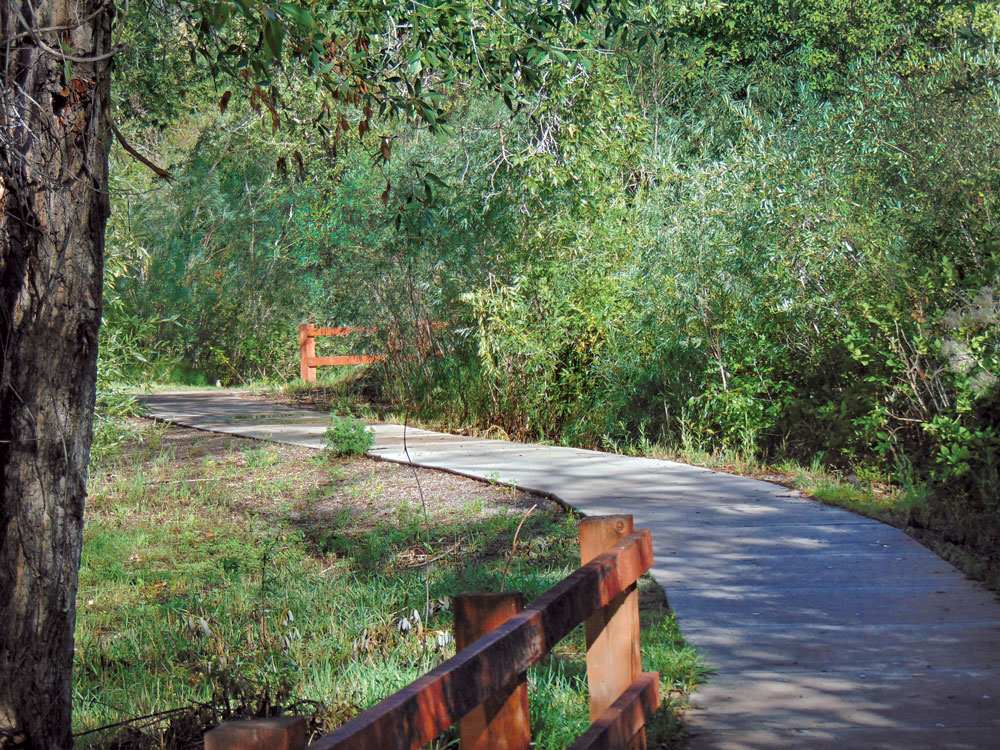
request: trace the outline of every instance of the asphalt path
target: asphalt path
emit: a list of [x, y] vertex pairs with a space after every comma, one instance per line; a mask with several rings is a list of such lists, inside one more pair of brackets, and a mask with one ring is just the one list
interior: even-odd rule
[[[687, 720], [692, 749], [799, 748], [946, 748], [950, 750], [1000, 748], [1000, 599], [894, 527], [813, 501], [786, 487], [684, 464], [577, 449], [456, 436], [411, 428], [390, 424], [374, 424], [373, 457], [456, 473], [550, 495], [588, 515], [632, 513], [637, 527], [651, 528], [656, 562], [651, 574], [664, 589], [686, 639], [703, 652], [715, 675], [693, 694]], [[220, 390], [141, 395], [150, 416], [195, 428], [320, 448], [327, 415], [240, 397], [238, 393]]]

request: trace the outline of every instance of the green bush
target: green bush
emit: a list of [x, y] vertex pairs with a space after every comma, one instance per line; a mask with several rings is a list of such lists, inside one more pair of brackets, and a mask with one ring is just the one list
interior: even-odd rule
[[351, 456], [364, 454], [374, 445], [374, 432], [361, 421], [349, 416], [341, 416], [335, 413], [331, 413], [329, 426], [324, 433], [324, 443], [328, 451], [335, 456]]

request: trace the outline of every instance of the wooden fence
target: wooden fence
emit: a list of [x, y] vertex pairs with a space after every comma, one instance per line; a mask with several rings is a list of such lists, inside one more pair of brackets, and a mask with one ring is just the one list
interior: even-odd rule
[[[308, 750], [417, 750], [457, 722], [462, 750], [528, 750], [530, 742], [526, 672], [579, 624], [585, 623], [591, 726], [572, 746], [570, 750], [644, 750], [646, 718], [659, 706], [658, 673], [641, 673], [637, 580], [653, 563], [650, 531], [634, 529], [631, 515], [586, 518], [580, 525], [581, 567], [523, 609], [521, 595], [510, 593], [465, 594], [454, 598], [456, 655], [387, 699], [310, 744]], [[304, 745], [304, 728], [293, 722], [295, 736], [267, 721], [290, 722], [286, 719], [228, 723], [206, 734], [206, 750], [273, 748], [300, 750]], [[272, 730], [279, 733], [261, 744], [255, 739]]]
[[[372, 335], [378, 330], [373, 327], [332, 327], [318, 328], [309, 323], [299, 325], [300, 371], [300, 378], [306, 382], [316, 382], [316, 367], [321, 366], [335, 366], [369, 364], [386, 360], [384, 354], [342, 355], [323, 357], [316, 356], [316, 338], [326, 336]], [[444, 328], [443, 324], [436, 322], [425, 323], [415, 325], [414, 343], [420, 356], [440, 353], [431, 337], [432, 332]], [[389, 344], [390, 350], [397, 351], [403, 348], [402, 342], [390, 335]]]
[[375, 328], [355, 327], [339, 327], [317, 328], [310, 323], [300, 324], [299, 331], [300, 365], [300, 378], [306, 382], [316, 382], [316, 367], [321, 366], [329, 366], [367, 364], [384, 360], [384, 355], [350, 355], [323, 357], [316, 357], [315, 337], [326, 336], [345, 336], [353, 334], [369, 335], [375, 332]]

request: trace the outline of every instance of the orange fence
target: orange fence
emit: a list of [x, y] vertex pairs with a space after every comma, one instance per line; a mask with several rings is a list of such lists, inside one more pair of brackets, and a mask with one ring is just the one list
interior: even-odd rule
[[367, 364], [384, 360], [384, 355], [351, 355], [324, 357], [316, 357], [315, 338], [321, 336], [344, 336], [354, 334], [371, 334], [375, 332], [375, 328], [353, 327], [316, 328], [311, 324], [300, 324], [299, 331], [300, 363], [300, 378], [306, 382], [316, 382], [316, 367], [321, 366], [329, 366]]
[[[368, 364], [383, 361], [386, 355], [380, 354], [345, 355], [324, 357], [316, 356], [315, 337], [328, 336], [373, 335], [378, 331], [373, 327], [335, 327], [317, 328], [309, 323], [299, 325], [300, 371], [300, 378], [306, 382], [316, 382], [316, 367], [321, 366], [334, 366]], [[431, 332], [444, 328], [444, 324], [433, 322], [416, 325], [417, 334], [415, 338], [416, 348], [421, 356], [440, 353], [431, 339]], [[390, 337], [389, 346], [394, 350], [402, 348], [402, 343]]]
[[[653, 565], [650, 531], [634, 531], [631, 515], [587, 518], [580, 525], [581, 567], [523, 609], [521, 595], [510, 593], [465, 594], [454, 598], [456, 655], [387, 699], [309, 745], [309, 750], [416, 750], [457, 722], [463, 750], [499, 748], [526, 750], [531, 746], [526, 672], [579, 624], [585, 622], [591, 725], [570, 750], [645, 749], [645, 724], [659, 704], [658, 673], [641, 673], [637, 579]], [[265, 747], [252, 740], [269, 727], [267, 721], [227, 723], [206, 735], [206, 750]], [[297, 725], [295, 736], [286, 735], [282, 744], [269, 741], [268, 747], [304, 748], [301, 725]], [[239, 745], [225, 738], [242, 735]]]

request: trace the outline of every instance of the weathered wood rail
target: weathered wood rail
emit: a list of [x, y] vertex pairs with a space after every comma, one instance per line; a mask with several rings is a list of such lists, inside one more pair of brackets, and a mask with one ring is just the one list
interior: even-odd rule
[[[571, 750], [644, 750], [646, 719], [659, 706], [658, 673], [641, 673], [637, 581], [654, 563], [649, 530], [634, 530], [631, 515], [586, 518], [580, 525], [581, 567], [523, 609], [520, 594], [465, 594], [454, 599], [456, 655], [390, 697], [309, 745], [310, 750], [417, 750], [457, 722], [462, 750], [527, 750], [531, 743], [526, 672], [579, 624], [585, 622], [591, 727], [571, 746]], [[235, 721], [206, 734], [206, 749], [283, 747], [298, 750], [303, 746], [293, 742], [256, 744], [259, 722], [245, 722], [242, 743], [216, 742], [213, 735], [234, 737], [242, 724]]]
[[[350, 326], [318, 328], [309, 323], [299, 325], [300, 376], [304, 382], [316, 382], [316, 368], [320, 366], [336, 366], [369, 364], [384, 361], [387, 356], [380, 354], [341, 355], [322, 357], [316, 356], [316, 338], [327, 336], [373, 335], [378, 332], [376, 327], [354, 327]], [[444, 327], [440, 322], [418, 324], [415, 344], [418, 352], [423, 356], [433, 353], [439, 354], [431, 339], [431, 331], [439, 330]], [[389, 344], [393, 351], [403, 348], [401, 342], [390, 337]]]
[[375, 332], [375, 328], [359, 327], [334, 327], [318, 328], [309, 323], [299, 325], [300, 377], [304, 382], [316, 382], [316, 367], [321, 366], [330, 366], [368, 364], [384, 360], [384, 355], [348, 355], [324, 357], [316, 357], [316, 347], [315, 338], [323, 336], [346, 336], [354, 334], [370, 335]]

